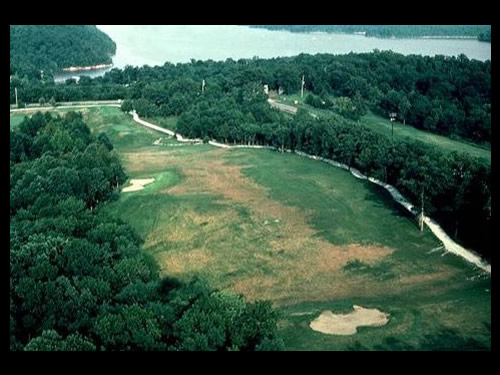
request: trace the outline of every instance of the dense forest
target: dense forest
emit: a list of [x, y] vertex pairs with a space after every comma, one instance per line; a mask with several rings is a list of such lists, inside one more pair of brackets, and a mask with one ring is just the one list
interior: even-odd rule
[[[486, 162], [463, 153], [446, 154], [438, 149], [413, 140], [395, 141], [340, 116], [314, 118], [302, 110], [294, 117], [270, 109], [256, 87], [246, 87], [237, 93], [224, 95], [218, 99], [201, 99], [189, 110], [182, 113], [177, 123], [176, 131], [189, 137], [219, 140], [228, 143], [241, 143], [273, 146], [279, 150], [289, 149], [335, 160], [356, 168], [368, 175], [395, 186], [420, 210], [423, 201], [425, 213], [437, 219], [452, 237], [490, 258], [491, 252], [491, 169]], [[148, 115], [151, 109], [142, 98], [134, 102], [124, 102], [123, 109], [127, 111], [133, 107], [143, 115]]]
[[282, 89], [286, 95], [299, 92], [302, 76], [305, 75], [305, 89], [333, 107], [343, 108], [339, 111], [354, 119], [364, 112], [354, 110], [366, 106], [386, 117], [392, 112], [396, 113], [399, 121], [424, 130], [452, 137], [460, 137], [479, 142], [489, 142], [491, 138], [491, 61], [482, 62], [469, 59], [465, 56], [451, 57], [438, 56], [432, 57], [406, 56], [388, 51], [375, 53], [353, 54], [336, 56], [327, 54], [308, 55], [304, 54], [294, 57], [267, 59], [259, 59], [219, 62], [209, 61], [175, 65], [168, 63], [160, 67], [127, 67], [123, 70], [114, 69], [103, 77], [92, 79], [83, 76], [77, 85], [73, 79], [62, 85], [42, 84], [38, 81], [16, 76], [11, 80], [10, 103], [15, 103], [14, 87], [17, 87], [20, 102], [37, 102], [41, 99], [47, 102], [52, 98], [57, 101], [96, 99], [142, 99], [154, 107], [154, 115], [164, 115], [176, 114], [188, 110], [200, 93], [201, 82], [204, 78], [213, 97], [226, 92], [234, 91], [253, 83], [268, 84], [270, 89]]
[[10, 74], [26, 75], [41, 78], [41, 70], [44, 70], [44, 78], [49, 79], [52, 74], [70, 66], [88, 66], [112, 63], [111, 56], [115, 53], [116, 45], [107, 35], [99, 30], [93, 25], [10, 25]]
[[491, 43], [491, 30], [489, 30], [485, 32], [480, 34], [478, 38], [481, 41], [487, 42]]
[[405, 38], [433, 36], [438, 36], [446, 37], [450, 36], [459, 37], [477, 37], [481, 34], [490, 32], [491, 25], [248, 25], [253, 28], [262, 28], [272, 30], [284, 30], [294, 32], [319, 32], [342, 33], [365, 33], [366, 36], [390, 38], [388, 37]]
[[282, 342], [275, 336], [277, 316], [268, 302], [248, 303], [240, 296], [211, 289], [201, 281], [181, 282], [172, 278], [160, 278], [157, 264], [151, 256], [140, 250], [142, 241], [130, 226], [104, 213], [101, 209], [108, 200], [116, 198], [120, 186], [126, 179], [118, 158], [105, 134], [93, 135], [84, 123], [81, 114], [69, 113], [63, 117], [38, 113], [23, 121], [10, 135], [10, 350], [42, 351], [56, 350], [282, 350]]
[[[135, 109], [142, 117], [178, 116], [177, 131], [187, 137], [213, 138], [223, 142], [261, 144], [303, 151], [340, 161], [398, 187], [418, 208], [424, 200], [424, 211], [436, 219], [457, 240], [489, 257], [491, 252], [491, 169], [487, 163], [464, 154], [449, 154], [412, 140], [394, 141], [358, 125], [356, 121], [368, 107], [385, 116], [395, 111], [399, 120], [415, 127], [451, 136], [457, 136], [489, 143], [491, 135], [491, 62], [470, 61], [466, 56], [444, 57], [405, 56], [391, 52], [377, 52], [336, 56], [325, 54], [296, 56], [288, 58], [227, 60], [223, 62], [201, 61], [175, 65], [168, 63], [158, 67], [127, 67], [122, 70], [114, 69], [102, 77], [94, 79], [84, 77], [77, 83], [72, 79], [61, 85], [42, 85], [37, 81], [17, 79], [16, 84], [24, 100], [34, 102], [54, 98], [58, 101], [125, 98], [124, 111]], [[304, 74], [310, 103], [331, 108], [331, 116], [315, 119], [305, 113], [292, 118], [270, 108], [263, 92], [263, 84], [274, 90], [282, 89], [286, 95], [299, 92], [302, 75]], [[205, 90], [201, 94], [201, 80], [206, 82]]]

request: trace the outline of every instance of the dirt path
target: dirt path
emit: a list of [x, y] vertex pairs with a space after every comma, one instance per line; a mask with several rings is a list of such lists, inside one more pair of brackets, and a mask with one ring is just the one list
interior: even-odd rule
[[279, 103], [278, 103], [274, 100], [269, 98], [268, 101], [268, 103], [272, 106], [270, 107], [276, 108], [284, 112], [294, 115], [296, 114], [298, 109], [297, 108], [292, 106]]
[[[435, 236], [442, 242], [446, 250], [459, 256], [487, 272], [491, 274], [491, 265], [487, 263], [471, 251], [464, 248], [452, 240], [445, 232], [442, 228], [429, 217], [425, 217], [424, 222]], [[357, 169], [351, 168], [344, 164], [328, 159], [307, 154], [299, 151], [294, 151], [298, 155], [325, 162], [329, 164], [350, 171], [352, 175], [359, 179], [364, 179], [383, 187], [390, 193], [394, 200], [400, 204], [411, 213], [414, 213], [412, 204], [394, 187], [390, 185], [373, 178], [369, 178], [364, 175]], [[148, 127], [171, 135], [176, 134], [173, 132], [140, 119], [134, 111], [133, 115], [135, 121]], [[244, 145], [232, 146], [213, 141], [210, 141], [209, 144], [222, 148], [273, 148], [264, 146], [250, 146]], [[200, 141], [196, 139], [183, 139], [184, 142]], [[278, 103], [269, 98], [269, 103], [275, 103], [279, 109]], [[292, 152], [290, 149], [286, 152]]]
[[[427, 216], [424, 216], [424, 222], [434, 235], [442, 242], [444, 247], [447, 251], [457, 255], [487, 272], [487, 273], [491, 274], [491, 265], [486, 262], [473, 252], [464, 248], [451, 239], [441, 227], [437, 223]], [[391, 195], [393, 199], [411, 213], [416, 214], [414, 207], [395, 187], [374, 178], [365, 176], [357, 169], [351, 168], [350, 171], [353, 176], [359, 179], [367, 180], [386, 189]], [[334, 166], [347, 170], [350, 170], [347, 165], [328, 159], [311, 155], [301, 152], [296, 152], [298, 155], [316, 160], [322, 161]]]
[[[428, 217], [424, 217], [424, 222], [435, 236], [442, 242], [446, 250], [459, 256], [490, 274], [491, 274], [491, 265], [486, 262], [473, 252], [464, 248], [452, 240], [438, 224]], [[414, 214], [413, 205], [394, 187], [378, 180], [364, 175], [358, 170], [354, 168], [350, 168], [346, 165], [333, 160], [307, 154], [299, 151], [295, 151], [296, 154], [313, 159], [322, 161], [331, 165], [337, 167], [350, 171], [353, 176], [357, 178], [366, 180], [383, 187], [390, 193], [394, 200], [400, 204], [410, 212]], [[148, 127], [173, 136], [175, 133], [166, 129], [157, 126], [140, 119], [134, 111], [133, 116], [135, 121]], [[229, 149], [236, 148], [266, 148], [270, 149], [273, 147], [261, 146], [257, 146], [241, 145], [233, 146], [213, 141], [208, 143], [216, 147]], [[282, 105], [270, 99], [268, 101], [271, 105], [281, 109]], [[197, 139], [183, 139], [184, 142], [201, 141]], [[178, 139], [182, 138], [177, 134]], [[290, 149], [286, 152], [292, 152]]]
[[[486, 262], [473, 252], [464, 248], [451, 239], [441, 227], [429, 217], [424, 217], [424, 222], [435, 236], [442, 242], [446, 250], [459, 256], [490, 274], [491, 274], [491, 265]], [[413, 206], [396, 188], [390, 185], [373, 178], [364, 176], [361, 172], [344, 164], [332, 160], [311, 155], [298, 151], [294, 151], [298, 155], [325, 162], [331, 165], [350, 171], [356, 178], [365, 179], [369, 181], [385, 188], [397, 202], [410, 212], [414, 214]], [[146, 127], [174, 137], [179, 141], [199, 144], [203, 143], [201, 139], [193, 139], [185, 138], [180, 135], [172, 131], [140, 119], [136, 112], [130, 112], [134, 121]], [[274, 147], [251, 145], [228, 145], [210, 140], [208, 143], [215, 147], [230, 149], [237, 148], [271, 149]], [[96, 104], [90, 104], [59, 106], [55, 108], [71, 108], [84, 107], [103, 106], [120, 107], [120, 104], [107, 104], [109, 103], [97, 104], [100, 102], [91, 102]], [[291, 113], [291, 108], [295, 109], [294, 114], [296, 113], [296, 108], [278, 103], [271, 99], [267, 99], [270, 105], [286, 112]], [[11, 109], [10, 112], [15, 112], [27, 110], [35, 110], [44, 109], [50, 107], [35, 107], [23, 109]], [[290, 149], [285, 151], [292, 152]]]

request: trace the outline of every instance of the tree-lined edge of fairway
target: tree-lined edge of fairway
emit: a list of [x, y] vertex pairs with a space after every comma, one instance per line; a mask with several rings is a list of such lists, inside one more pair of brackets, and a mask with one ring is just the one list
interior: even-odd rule
[[[479, 256], [472, 251], [464, 248], [451, 239], [441, 227], [432, 219], [424, 215], [423, 221], [431, 231], [443, 244], [448, 251], [460, 257], [482, 269], [491, 275], [491, 266]], [[343, 169], [350, 172], [355, 177], [362, 180], [367, 180], [387, 190], [395, 201], [401, 205], [409, 212], [416, 215], [417, 213], [413, 205], [393, 186], [372, 177], [367, 177], [358, 170], [347, 165], [333, 160], [312, 155], [299, 151], [288, 150], [281, 150], [292, 153], [315, 160], [322, 161], [333, 166]], [[139, 115], [135, 111], [129, 112], [138, 124], [163, 133], [170, 135], [175, 132], [140, 119]], [[227, 145], [219, 142], [211, 141], [208, 143], [215, 147], [230, 149], [242, 148], [257, 149], [263, 149], [263, 146], [241, 145]], [[180, 137], [186, 142], [193, 142], [199, 140]]]

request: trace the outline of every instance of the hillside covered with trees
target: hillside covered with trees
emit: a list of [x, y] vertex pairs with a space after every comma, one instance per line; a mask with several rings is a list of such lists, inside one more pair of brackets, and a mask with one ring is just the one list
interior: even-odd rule
[[478, 39], [481, 41], [487, 42], [491, 43], [491, 30], [489, 30], [485, 32], [480, 34]]
[[20, 124], [18, 129], [10, 132], [10, 349], [33, 351], [62, 350], [120, 350], [280, 350], [283, 343], [275, 336], [277, 316], [268, 302], [247, 302], [240, 296], [215, 290], [197, 280], [182, 282], [172, 278], [160, 278], [158, 265], [152, 257], [140, 249], [142, 240], [129, 225], [104, 213], [100, 208], [119, 193], [119, 187], [127, 178], [108, 138], [102, 133], [94, 136], [83, 121], [81, 114], [69, 113], [62, 118], [46, 114], [37, 113]]
[[44, 76], [48, 78], [52, 74], [68, 67], [75, 66], [89, 66], [101, 64], [108, 64], [112, 63], [111, 56], [116, 52], [116, 44], [104, 33], [99, 30], [93, 25], [10, 25], [10, 75], [16, 74], [21, 77], [25, 75], [32, 77], [40, 77], [40, 70], [44, 70]]
[[451, 57], [406, 56], [388, 51], [384, 52], [377, 51], [373, 53], [339, 55], [322, 54], [270, 59], [259, 59], [219, 62], [209, 61], [175, 65], [168, 63], [161, 67], [127, 67], [123, 70], [114, 69], [103, 77], [92, 79], [84, 76], [77, 85], [73, 80], [64, 85], [43, 84], [35, 80], [12, 79], [10, 89], [10, 103], [15, 103], [14, 87], [18, 87], [18, 97], [21, 102], [38, 102], [42, 97], [47, 102], [53, 97], [58, 101], [109, 99], [142, 99], [153, 106], [150, 112], [154, 115], [168, 116], [180, 114], [194, 104], [201, 90], [201, 81], [205, 79], [212, 98], [223, 93], [234, 92], [252, 84], [268, 84], [271, 90], [282, 89], [286, 95], [300, 91], [301, 79], [305, 75], [305, 89], [317, 96], [326, 103], [339, 102], [343, 108], [340, 112], [354, 119], [364, 111], [354, 111], [349, 115], [349, 108], [366, 106], [386, 117], [392, 112], [397, 113], [398, 120], [420, 129], [448, 136], [465, 138], [477, 142], [489, 142], [491, 137], [491, 61], [482, 62], [469, 59], [465, 56]]
[[[491, 61], [481, 62], [464, 57], [437, 57], [405, 56], [391, 52], [377, 52], [337, 56], [322, 54], [270, 59], [228, 60], [224, 62], [200, 61], [176, 65], [167, 63], [160, 67], [127, 67], [123, 70], [115, 69], [96, 79], [82, 78], [78, 84], [72, 79], [61, 85], [41, 85], [35, 81], [25, 84], [18, 82], [21, 96], [34, 103], [41, 97], [54, 98], [59, 101], [126, 98], [122, 108], [126, 111], [134, 109], [143, 117], [178, 117], [177, 132], [188, 137], [212, 138], [223, 142], [268, 145], [300, 151], [340, 161], [397, 187], [419, 208], [424, 200], [424, 212], [435, 218], [457, 240], [489, 257], [491, 253], [491, 168], [486, 162], [464, 154], [449, 154], [411, 139], [394, 141], [356, 123], [356, 118], [363, 114], [363, 105], [385, 116], [395, 111], [399, 120], [417, 128], [450, 136], [457, 136], [488, 143], [491, 136]], [[274, 90], [282, 89], [288, 95], [299, 91], [303, 74], [312, 99], [322, 98], [318, 105], [333, 103], [330, 117], [315, 119], [304, 113], [292, 118], [270, 108], [262, 84]], [[201, 80], [206, 82], [205, 90], [201, 94]]]
[[480, 34], [490, 32], [492, 26], [488, 25], [248, 25], [253, 28], [262, 28], [272, 30], [282, 30], [294, 32], [318, 32], [341, 33], [366, 33], [366, 36], [388, 38], [392, 37], [401, 38], [408, 38], [432, 36], [439, 37], [478, 37]]

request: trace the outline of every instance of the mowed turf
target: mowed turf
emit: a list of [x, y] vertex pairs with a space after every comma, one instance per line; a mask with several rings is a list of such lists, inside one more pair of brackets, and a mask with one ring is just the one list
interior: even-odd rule
[[[481, 145], [472, 143], [465, 140], [458, 140], [424, 131], [415, 128], [409, 125], [404, 125], [398, 122], [392, 124], [390, 120], [377, 115], [370, 111], [360, 119], [359, 123], [362, 125], [388, 137], [392, 137], [392, 125], [394, 125], [394, 135], [395, 139], [403, 139], [407, 137], [416, 140], [418, 140], [431, 146], [436, 147], [445, 152], [464, 152], [476, 157], [483, 159], [491, 163], [491, 147], [486, 145]], [[331, 116], [332, 112], [328, 110], [317, 109], [304, 103], [298, 94], [276, 98], [277, 101], [284, 104], [293, 105], [294, 101], [299, 101], [296, 106], [314, 114], [325, 117]], [[306, 97], [307, 93], [305, 93], [304, 98]]]
[[[481, 158], [491, 163], [491, 147], [478, 145], [464, 140], [454, 140], [447, 137], [419, 130], [411, 126], [402, 124], [398, 122], [394, 122], [394, 137], [408, 137], [419, 140], [430, 145], [438, 148], [446, 152], [451, 152], [455, 151], [460, 152], [465, 152], [475, 157]], [[371, 112], [370, 112], [360, 120], [360, 123], [378, 132], [387, 136], [392, 136], [392, 128], [390, 120], [380, 117]]]
[[[427, 231], [419, 232], [413, 219], [395, 204], [384, 190], [355, 178], [349, 173], [319, 162], [293, 155], [264, 150], [222, 150], [207, 145], [191, 146], [168, 140], [164, 146], [154, 146], [153, 142], [164, 135], [141, 127], [116, 108], [89, 108], [83, 114], [94, 132], [104, 131], [110, 138], [123, 161], [127, 174], [132, 178], [156, 178], [155, 182], [140, 191], [121, 194], [119, 199], [103, 208], [130, 223], [145, 239], [144, 250], [156, 256], [163, 274], [186, 279], [196, 276], [205, 279], [216, 287], [244, 294], [249, 300], [268, 299], [283, 313], [278, 326], [287, 348], [301, 350], [432, 349], [489, 349], [491, 316], [490, 278], [481, 271], [451, 254], [444, 253], [435, 237]], [[332, 336], [313, 331], [308, 324], [323, 311], [349, 312], [353, 304], [390, 313], [389, 322], [385, 327], [362, 327], [354, 336]]]
[[16, 127], [24, 120], [25, 116], [24, 114], [15, 113], [10, 115], [10, 127], [11, 129]]

